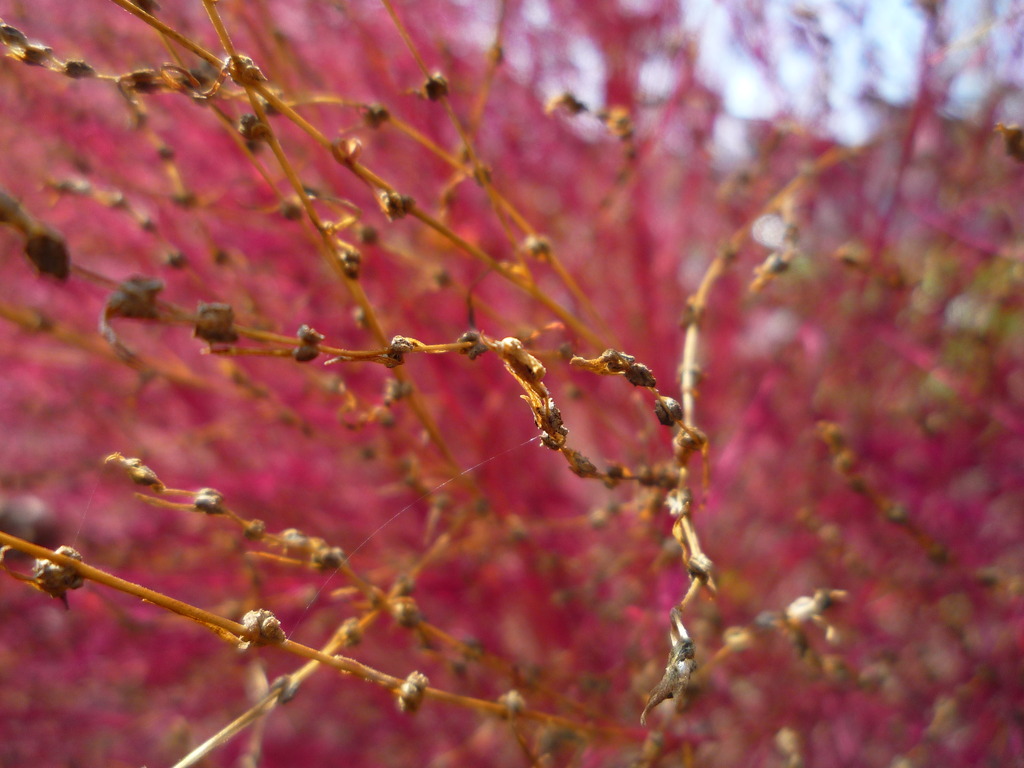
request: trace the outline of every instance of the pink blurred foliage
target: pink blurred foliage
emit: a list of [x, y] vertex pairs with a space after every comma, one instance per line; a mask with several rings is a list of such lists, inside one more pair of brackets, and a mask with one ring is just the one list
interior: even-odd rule
[[[421, 640], [384, 615], [347, 654], [398, 678], [420, 669], [438, 689], [489, 700], [518, 688], [530, 707], [608, 727], [598, 735], [523, 726], [524, 751], [505, 720], [431, 700], [410, 717], [386, 690], [321, 669], [257, 731], [234, 738], [206, 764], [233, 765], [262, 751], [259, 765], [504, 766], [541, 765], [1010, 765], [1023, 760], [1024, 368], [1022, 165], [1007, 154], [994, 123], [1012, 121], [1024, 102], [1011, 76], [987, 86], [970, 115], [952, 110], [954, 22], [919, 8], [926, 32], [914, 93], [898, 105], [861, 93], [873, 132], [858, 148], [836, 142], [824, 92], [813, 115], [783, 104], [769, 120], [729, 116], [717, 80], [698, 63], [701, 38], [674, 2], [498, 4], [424, 0], [395, 6], [429, 68], [445, 74], [456, 114], [470, 126], [497, 29], [505, 55], [474, 130], [474, 146], [498, 190], [550, 243], [597, 313], [593, 315], [547, 262], [529, 260], [539, 289], [605, 341], [651, 367], [663, 394], [677, 397], [687, 304], [715, 255], [737, 242], [702, 316], [696, 422], [709, 438], [708, 462], [691, 461], [695, 524], [714, 567], [719, 594], [692, 602], [685, 617], [705, 673], [679, 713], [667, 702], [640, 729], [637, 717], [664, 667], [669, 611], [689, 585], [659, 489], [628, 482], [613, 488], [573, 475], [559, 455], [538, 445], [531, 413], [496, 355], [407, 355], [404, 367], [464, 476], [455, 475], [404, 399], [364, 424], [393, 374], [379, 365], [211, 355], [187, 324], [114, 319], [111, 325], [142, 362], [127, 366], [96, 330], [111, 289], [75, 273], [64, 283], [35, 273], [13, 228], [1, 228], [0, 529], [51, 547], [72, 544], [90, 564], [232, 619], [257, 606], [274, 610], [292, 639], [316, 647], [359, 608], [342, 578], [245, 556], [261, 548], [218, 519], [148, 507], [102, 458], [115, 451], [142, 458], [171, 488], [218, 488], [232, 509], [277, 531], [294, 527], [346, 549], [356, 572], [386, 590], [407, 571], [462, 509], [473, 513], [448, 548], [417, 575], [413, 596], [429, 622], [509, 663], [512, 674]], [[0, 61], [0, 185], [66, 239], [73, 263], [118, 282], [139, 274], [163, 279], [162, 299], [190, 311], [200, 302], [229, 302], [240, 324], [290, 336], [306, 322], [339, 348], [375, 349], [337, 275], [325, 266], [308, 223], [281, 215], [294, 196], [266, 144], [254, 152], [262, 177], [213, 107], [235, 120], [250, 108], [232, 83], [205, 105], [175, 91], [139, 96], [145, 129], [111, 78], [71, 79], [8, 57]], [[301, 663], [270, 648], [241, 653], [193, 623], [93, 583], [59, 601], [6, 577], [0, 580], [0, 765], [170, 765], [250, 706], [253, 671], [262, 664], [270, 681]], [[380, 240], [364, 245], [361, 284], [386, 333], [445, 344], [476, 324], [494, 339], [518, 334], [542, 360], [574, 446], [599, 466], [672, 466], [672, 431], [656, 423], [647, 391], [571, 368], [561, 348], [592, 358], [603, 351], [562, 324], [550, 309], [416, 219], [386, 220], [370, 189], [283, 116], [271, 116], [273, 128], [324, 217], [345, 216], [351, 201]], [[219, 2], [235, 43], [324, 135], [362, 141], [361, 162], [498, 262], [517, 256], [483, 189], [391, 125], [367, 126], [365, 104], [379, 103], [455, 157], [461, 141], [441, 105], [415, 94], [424, 78], [383, 7], [375, 2]], [[112, 3], [9, 2], [2, 22], [107, 76], [161, 66], [173, 59], [157, 33]], [[792, 201], [799, 248], [788, 269], [752, 293], [754, 271], [773, 251], [739, 232], [767, 214], [766, 203], [795, 178], [803, 185]], [[766, 73], [800, 35], [777, 40], [757, 3], [725, 2], [738, 49]], [[847, 592], [826, 614], [836, 637], [804, 624], [806, 649], [778, 621], [788, 604], [823, 587]], [[550, 96], [590, 82], [577, 53], [583, 44], [600, 56], [599, 101], [578, 115], [544, 109]], [[223, 53], [201, 3], [166, 3], [156, 16], [210, 50]], [[1002, 18], [974, 54], [1001, 79], [1007, 42], [1021, 26]], [[609, 133], [597, 112], [622, 106], [635, 132], [626, 142]], [[672, 85], [661, 94], [641, 88], [642, 68], [667, 61]], [[845, 443], [830, 452], [818, 422], [838, 424]], [[836, 66], [828, 48], [809, 47], [816, 72]], [[58, 189], [70, 179], [89, 182], [95, 195]], [[24, 573], [32, 562], [8, 553], [7, 565]], [[740, 147], [721, 137], [739, 126]]]

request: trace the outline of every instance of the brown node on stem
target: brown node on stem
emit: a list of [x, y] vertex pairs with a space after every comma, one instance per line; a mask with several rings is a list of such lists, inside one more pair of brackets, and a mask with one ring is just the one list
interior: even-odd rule
[[238, 333], [233, 329], [234, 317], [233, 309], [229, 304], [199, 302], [197, 309], [197, 317], [193, 335], [211, 343], [232, 343], [238, 340]]
[[106, 457], [105, 463], [115, 463], [122, 468], [134, 483], [148, 487], [158, 493], [164, 491], [166, 487], [159, 479], [153, 470], [147, 466], [138, 458], [127, 458], [118, 452], [116, 452]]

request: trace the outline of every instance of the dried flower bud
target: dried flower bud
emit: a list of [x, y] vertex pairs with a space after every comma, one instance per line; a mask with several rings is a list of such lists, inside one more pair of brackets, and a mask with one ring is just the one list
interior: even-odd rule
[[345, 647], [352, 647], [357, 645], [362, 641], [363, 633], [361, 625], [358, 619], [351, 617], [344, 622], [339, 631]]
[[713, 563], [705, 554], [699, 553], [690, 557], [687, 564], [688, 572], [695, 578], [705, 581], [710, 577], [713, 569]]
[[44, 226], [41, 231], [35, 232], [27, 238], [25, 246], [25, 253], [39, 272], [43, 274], [49, 274], [61, 280], [67, 279], [70, 271], [70, 259], [66, 244], [62, 236], [56, 231]]
[[384, 106], [378, 103], [366, 105], [363, 109], [363, 118], [366, 125], [371, 128], [375, 129], [379, 127], [390, 119], [390, 113]]
[[314, 328], [303, 323], [295, 333], [303, 344], [318, 344], [324, 341], [324, 334], [318, 331]]
[[432, 101], [437, 101], [446, 96], [449, 91], [448, 83], [445, 77], [439, 72], [434, 72], [426, 81], [424, 85], [423, 91], [427, 98]]
[[551, 98], [545, 105], [545, 113], [549, 114], [559, 109], [563, 109], [574, 116], [587, 110], [587, 107], [573, 95], [566, 91]]
[[635, 386], [652, 388], [656, 386], [656, 379], [651, 371], [647, 366], [638, 363], [631, 366], [624, 374], [626, 380]]
[[310, 547], [310, 539], [305, 533], [295, 528], [289, 528], [284, 530], [279, 534], [283, 544], [286, 548], [307, 549]]
[[[73, 567], [58, 564], [49, 560], [40, 558], [36, 560], [33, 570], [34, 583], [41, 589], [53, 597], [63, 599], [66, 605], [66, 591], [83, 587], [84, 579]], [[60, 546], [55, 552], [61, 555], [81, 562], [82, 556], [78, 551], [68, 546]]]
[[460, 350], [460, 353], [468, 356], [470, 360], [474, 360], [481, 355], [488, 351], [488, 347], [482, 342], [480, 334], [476, 331], [467, 331], [457, 339], [457, 343], [472, 342], [473, 346]]
[[392, 599], [389, 603], [389, 609], [393, 619], [401, 626], [407, 628], [414, 628], [420, 624], [423, 619], [422, 615], [415, 600], [409, 597], [401, 597]]
[[413, 671], [406, 679], [399, 688], [398, 695], [398, 706], [401, 711], [411, 713], [416, 712], [422, 703], [425, 691], [429, 683], [428, 677], [417, 671]]
[[264, 142], [270, 139], [271, 133], [269, 126], [253, 114], [247, 113], [240, 116], [237, 128], [239, 132], [247, 141], [254, 142]]
[[136, 276], [121, 283], [108, 299], [104, 313], [105, 318], [117, 317], [139, 319], [156, 319], [159, 315], [159, 310], [156, 303], [157, 294], [164, 289], [164, 282], [158, 278], [151, 278]]
[[411, 197], [392, 191], [382, 189], [378, 191], [377, 195], [379, 204], [386, 217], [390, 220], [402, 218], [413, 210], [415, 203]]
[[680, 404], [677, 400], [667, 397], [663, 397], [656, 401], [654, 407], [654, 412], [660, 423], [665, 426], [672, 426], [678, 421], [682, 420], [683, 416]]
[[28, 39], [19, 29], [7, 24], [0, 24], [0, 42], [9, 47], [24, 48], [28, 46]]
[[238, 646], [240, 650], [246, 650], [251, 647], [268, 644], [279, 644], [287, 639], [286, 635], [282, 628], [279, 620], [269, 611], [264, 608], [250, 611], [244, 615], [241, 622], [246, 631], [248, 637], [240, 642]]
[[533, 256], [541, 260], [545, 260], [549, 259], [552, 253], [551, 243], [546, 237], [535, 235], [530, 235], [524, 240], [523, 245], [524, 249]]
[[599, 473], [597, 467], [587, 458], [577, 451], [572, 449], [568, 449], [564, 452], [569, 463], [571, 471], [583, 478], [596, 477]]
[[385, 385], [384, 404], [388, 406], [399, 400], [406, 398], [413, 393], [414, 389], [412, 383], [406, 380], [393, 379], [388, 380]]
[[521, 693], [513, 689], [502, 695], [498, 698], [498, 703], [506, 709], [507, 715], [510, 719], [522, 713], [526, 708], [525, 700]]
[[996, 123], [995, 130], [1003, 137], [1006, 154], [1018, 161], [1024, 162], [1024, 132], [1019, 125], [1005, 125], [1001, 123]]
[[359, 279], [361, 273], [362, 255], [357, 249], [344, 243], [339, 246], [338, 257], [342, 270], [346, 277], [353, 280]]
[[227, 71], [231, 78], [239, 85], [243, 87], [264, 81], [267, 79], [255, 64], [252, 59], [246, 56], [236, 56], [227, 61]]
[[193, 504], [196, 509], [210, 515], [224, 514], [225, 510], [223, 506], [223, 497], [221, 493], [212, 488], [204, 488], [196, 493]]
[[63, 73], [67, 76], [73, 79], [80, 79], [94, 77], [96, 73], [93, 67], [84, 61], [80, 60], [69, 60], [64, 63]]
[[404, 354], [413, 350], [420, 346], [420, 343], [403, 336], [397, 335], [391, 339], [385, 355], [385, 365], [389, 368], [394, 368], [404, 363]]
[[335, 570], [344, 564], [346, 559], [344, 550], [340, 547], [323, 545], [315, 548], [311, 560], [316, 567], [322, 570]]
[[219, 303], [207, 303], [199, 302], [197, 309], [197, 317], [193, 335], [211, 343], [231, 343], [238, 340], [238, 333], [233, 329], [234, 317], [233, 309], [231, 305]]
[[106, 463], [115, 462], [124, 469], [134, 483], [149, 487], [159, 493], [166, 488], [153, 471], [138, 458], [126, 458], [118, 452], [110, 455], [105, 459]]

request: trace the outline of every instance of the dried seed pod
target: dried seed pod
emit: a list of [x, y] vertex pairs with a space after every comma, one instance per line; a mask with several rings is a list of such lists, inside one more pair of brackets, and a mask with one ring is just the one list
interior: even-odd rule
[[243, 87], [257, 83], [264, 82], [266, 78], [250, 57], [239, 55], [230, 58], [226, 63], [226, 69], [228, 74], [234, 82]]
[[682, 421], [683, 416], [680, 404], [677, 400], [667, 397], [663, 397], [655, 402], [654, 408], [654, 412], [660, 423], [665, 426], [672, 426], [678, 421]]
[[44, 66], [54, 58], [52, 48], [39, 43], [30, 43], [19, 49], [15, 48], [12, 53], [23, 62], [32, 66]]
[[398, 690], [398, 706], [401, 711], [411, 713], [416, 712], [422, 703], [425, 691], [429, 684], [428, 678], [418, 671], [414, 671], [407, 677]]
[[549, 239], [545, 237], [536, 235], [530, 235], [523, 241], [523, 247], [530, 255], [541, 260], [545, 260], [550, 259], [552, 252], [551, 244]]
[[[41, 558], [35, 561], [33, 572], [34, 583], [45, 592], [53, 597], [62, 599], [67, 605], [66, 592], [83, 586], [84, 578], [72, 567], [58, 564], [49, 560]], [[79, 561], [83, 560], [81, 554], [73, 548], [68, 546], [60, 546], [55, 553]]]
[[995, 130], [1003, 137], [1006, 154], [1018, 161], [1024, 162], [1024, 132], [1019, 125], [1014, 124], [1010, 125], [1005, 125], [1001, 123], [996, 123]]
[[385, 354], [385, 363], [386, 367], [391, 368], [404, 364], [404, 354], [417, 348], [420, 343], [406, 337], [396, 335], [391, 340]]
[[652, 372], [647, 366], [638, 363], [631, 365], [624, 375], [627, 381], [635, 386], [651, 388], [656, 387], [657, 382]]
[[438, 101], [447, 95], [449, 91], [448, 83], [445, 77], [439, 72], [434, 72], [426, 81], [423, 88], [424, 95], [431, 101]]
[[156, 303], [156, 297], [164, 287], [163, 281], [157, 278], [135, 276], [121, 283], [108, 299], [104, 312], [104, 318], [119, 317], [137, 319], [156, 319], [159, 315], [159, 310]]
[[563, 452], [568, 460], [571, 471], [583, 478], [595, 477], [600, 474], [596, 466], [587, 458], [577, 451], [572, 449], [568, 449]]
[[243, 617], [241, 622], [247, 633], [248, 637], [240, 642], [238, 646], [240, 650], [245, 650], [253, 646], [269, 644], [278, 644], [288, 639], [279, 621], [268, 609], [258, 609], [247, 612]]
[[65, 280], [69, 276], [70, 268], [70, 259], [65, 241], [60, 234], [42, 224], [41, 229], [29, 236], [25, 245], [25, 253], [40, 273], [52, 275], [60, 280]]
[[413, 386], [411, 382], [397, 379], [389, 379], [385, 384], [384, 403], [388, 407], [395, 402], [411, 395], [414, 390]]
[[194, 498], [193, 505], [196, 509], [209, 515], [217, 515], [225, 513], [222, 494], [213, 488], [204, 488], [197, 492]]
[[410, 197], [393, 191], [381, 189], [377, 194], [379, 204], [386, 217], [390, 220], [400, 219], [412, 211], [415, 205], [415, 201]]
[[364, 106], [362, 111], [365, 124], [369, 127], [375, 129], [379, 127], [390, 119], [390, 113], [384, 106], [378, 103], [375, 103]]
[[338, 255], [342, 270], [346, 277], [353, 280], [358, 280], [361, 274], [362, 256], [357, 249], [347, 244], [340, 244]]
[[302, 345], [292, 350], [292, 357], [298, 362], [303, 363], [312, 361], [321, 354], [318, 347], [310, 345]]
[[633, 122], [628, 110], [624, 107], [620, 106], [614, 106], [606, 110], [603, 110], [599, 115], [604, 121], [606, 126], [611, 134], [617, 138], [623, 141], [629, 140], [633, 136], [634, 130]]
[[581, 113], [587, 111], [587, 106], [570, 93], [564, 92], [550, 99], [545, 106], [545, 113], [549, 114], [559, 109], [563, 109], [573, 116]]
[[250, 540], [260, 540], [266, 535], [266, 525], [263, 520], [255, 519], [249, 522], [245, 527], [244, 532], [245, 537]]
[[457, 343], [473, 342], [472, 346], [465, 349], [461, 349], [460, 353], [468, 356], [470, 360], [474, 360], [481, 355], [488, 351], [488, 347], [482, 342], [480, 333], [476, 331], [467, 331], [457, 339]]
[[357, 645], [362, 641], [363, 633], [361, 625], [358, 619], [353, 617], [346, 620], [342, 625], [339, 631], [345, 647], [352, 647]]
[[498, 698], [498, 703], [506, 709], [507, 716], [511, 718], [521, 714], [526, 708], [525, 700], [521, 693], [513, 689], [502, 695]]
[[197, 309], [197, 318], [193, 336], [211, 343], [232, 343], [238, 340], [238, 333], [233, 329], [234, 317], [233, 309], [231, 305], [219, 303], [207, 303], [199, 302]]
[[166, 488], [150, 468], [142, 463], [141, 459], [135, 458], [125, 458], [121, 453], [114, 453], [105, 458], [106, 463], [115, 462], [124, 469], [134, 483], [152, 488], [155, 492], [161, 492]]
[[7, 24], [0, 24], [0, 42], [9, 47], [24, 48], [28, 46], [29, 42], [27, 38], [19, 29]]
[[121, 91], [130, 101], [134, 100], [134, 94], [153, 94], [168, 87], [160, 72], [149, 69], [143, 69], [129, 73], [118, 78], [117, 83]]
[[269, 126], [258, 118], [255, 114], [245, 113], [239, 119], [237, 129], [242, 136], [248, 141], [253, 142], [264, 142], [270, 139], [271, 133]]
[[389, 603], [389, 609], [393, 619], [401, 626], [407, 628], [414, 628], [422, 622], [423, 617], [415, 600], [410, 597], [400, 597], [392, 599]]
[[320, 542], [320, 546], [315, 547], [310, 561], [318, 568], [322, 570], [335, 570], [343, 565], [346, 560], [345, 552], [341, 547], [333, 546], [335, 547], [327, 546], [325, 542]]
[[292, 548], [308, 550], [310, 546], [310, 539], [306, 534], [299, 530], [294, 528], [289, 528], [282, 531], [279, 535], [283, 543], [286, 548]]
[[690, 575], [702, 581], [707, 581], [711, 575], [713, 568], [713, 563], [705, 554], [699, 553], [690, 557], [687, 563], [687, 568]]
[[67, 76], [73, 79], [82, 79], [96, 76], [94, 68], [83, 60], [67, 60], [64, 64], [63, 73]]

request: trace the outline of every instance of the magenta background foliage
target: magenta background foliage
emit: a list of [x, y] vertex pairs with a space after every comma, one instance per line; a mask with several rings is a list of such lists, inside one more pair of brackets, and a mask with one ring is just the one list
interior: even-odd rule
[[[341, 279], [268, 143], [244, 142], [235, 125], [253, 107], [231, 78], [206, 102], [172, 89], [130, 94], [123, 75], [200, 61], [114, 2], [8, 1], [1, 21], [53, 50], [33, 67], [10, 35], [0, 67], [0, 187], [66, 239], [75, 269], [65, 283], [34, 271], [17, 228], [0, 226], [0, 530], [52, 548], [71, 544], [94, 566], [234, 621], [254, 607], [274, 611], [292, 640], [318, 648], [345, 619], [374, 613], [347, 577], [264, 556], [281, 553], [218, 517], [146, 505], [106, 455], [138, 456], [172, 489], [216, 488], [238, 516], [320, 537], [348, 552], [354, 572], [386, 592], [405, 578], [426, 621], [466, 646], [402, 627], [384, 609], [346, 655], [399, 679], [419, 669], [436, 689], [487, 702], [518, 689], [529, 707], [566, 721], [503, 720], [478, 706], [427, 699], [415, 714], [400, 713], [389, 690], [321, 668], [291, 700], [208, 756], [206, 765], [496, 766], [753, 765], [875, 766], [1012, 765], [1024, 760], [1024, 514], [1024, 170], [994, 126], [1022, 121], [1020, 16], [997, 2], [968, 24], [958, 3], [907, 3], [921, 33], [905, 99], [887, 99], [872, 87], [886, 76], [884, 56], [864, 55], [854, 111], [840, 112], [832, 83], [844, 65], [830, 18], [867, 37], [875, 4], [713, 3], [730, 48], [714, 50], [709, 30], [680, 2], [398, 2], [393, 7], [428, 70], [444, 73], [451, 107], [506, 206], [498, 216], [444, 105], [421, 94], [425, 78], [384, 5], [372, 1], [220, 0], [217, 7], [238, 51], [252, 58], [282, 99], [329, 140], [360, 140], [359, 161], [443, 227], [409, 216], [388, 221], [372, 188], [284, 114], [267, 119], [320, 217], [363, 254], [358, 282]], [[304, 661], [271, 647], [240, 651], [197, 624], [94, 582], [67, 594], [68, 605], [0, 573], [0, 765], [170, 766], [253, 704], [259, 681], [294, 672]], [[573, 446], [602, 470], [617, 463], [644, 479], [612, 484], [576, 476], [558, 453], [543, 447], [522, 390], [496, 355], [407, 354], [402, 367], [211, 353], [184, 318], [201, 302], [230, 303], [240, 326], [291, 337], [307, 323], [339, 349], [380, 349], [364, 315], [370, 306], [384, 334], [450, 344], [474, 324], [492, 339], [517, 335], [543, 364]], [[638, 716], [665, 666], [669, 613], [690, 585], [656, 476], [674, 473], [673, 428], [657, 424], [650, 391], [569, 365], [614, 346], [651, 367], [662, 395], [680, 399], [680, 369], [694, 295], [702, 306], [696, 352], [702, 370], [693, 421], [708, 437], [708, 453], [688, 461], [694, 525], [714, 566], [717, 596], [702, 590], [683, 612], [701, 670], [680, 709], [663, 703], [641, 729]], [[179, 320], [110, 319], [130, 362], [96, 330], [112, 291], [130, 276], [158, 277]], [[156, 17], [218, 56], [226, 55], [201, 1], [165, 2]], [[747, 120], [725, 98], [730, 67], [754, 71], [771, 86], [771, 113]], [[814, 622], [785, 621], [786, 606], [823, 588], [845, 593]], [[812, 85], [797, 93], [782, 75], [795, 55]], [[99, 76], [72, 80], [59, 70], [66, 60], [84, 59]], [[549, 239], [554, 260], [520, 247], [532, 233]], [[415, 399], [387, 396], [398, 372], [414, 385]], [[549, 101], [563, 90], [584, 101], [580, 115]], [[366, 120], [369, 104], [382, 104], [393, 118], [376, 128]], [[10, 572], [31, 573], [32, 559], [8, 551]], [[869, 126], [857, 143], [846, 140], [844, 120]], [[536, 289], [510, 278], [521, 260]], [[775, 256], [785, 266], [751, 289]], [[232, 348], [282, 349], [247, 337]]]

